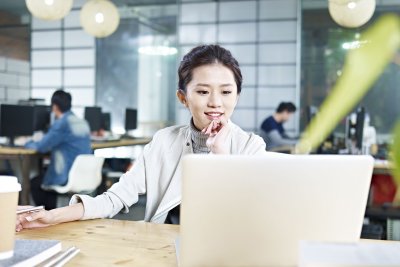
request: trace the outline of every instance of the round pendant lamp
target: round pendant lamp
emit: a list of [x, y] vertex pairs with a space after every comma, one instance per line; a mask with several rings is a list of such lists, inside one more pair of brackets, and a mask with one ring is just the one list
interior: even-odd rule
[[47, 20], [58, 20], [64, 18], [68, 14], [72, 7], [73, 0], [26, 0], [26, 5], [31, 14], [35, 17], [40, 19]]
[[375, 10], [376, 0], [329, 0], [329, 12], [333, 20], [338, 24], [344, 27], [353, 28], [359, 27], [365, 24], [372, 16]]
[[116, 7], [111, 1], [105, 0], [89, 0], [82, 8], [80, 14], [80, 21], [81, 25], [86, 32], [96, 37], [101, 38], [106, 37], [112, 34], [117, 28], [119, 24], [120, 18], [118, 11]]

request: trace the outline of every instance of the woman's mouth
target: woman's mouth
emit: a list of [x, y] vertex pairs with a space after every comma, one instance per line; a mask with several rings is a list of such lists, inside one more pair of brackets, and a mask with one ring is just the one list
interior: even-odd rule
[[220, 117], [225, 113], [217, 112], [205, 112], [205, 114], [209, 120], [216, 120], [220, 119]]

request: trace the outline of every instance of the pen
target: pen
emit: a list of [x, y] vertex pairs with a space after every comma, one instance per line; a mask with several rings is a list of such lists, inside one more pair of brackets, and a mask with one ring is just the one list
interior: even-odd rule
[[44, 206], [38, 206], [36, 207], [32, 207], [19, 210], [16, 211], [16, 214], [19, 214], [27, 212], [32, 212], [42, 210], [44, 209]]

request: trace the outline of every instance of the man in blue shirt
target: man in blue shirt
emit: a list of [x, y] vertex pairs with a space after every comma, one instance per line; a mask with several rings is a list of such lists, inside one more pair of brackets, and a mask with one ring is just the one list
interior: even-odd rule
[[264, 120], [261, 126], [261, 135], [264, 139], [267, 145], [267, 148], [270, 149], [276, 147], [288, 145], [295, 145], [297, 142], [297, 140], [291, 139], [286, 133], [283, 127], [283, 123], [290, 119], [296, 110], [296, 106], [291, 102], [281, 102], [277, 108], [275, 113]]
[[73, 114], [71, 110], [71, 103], [72, 99], [70, 94], [62, 90], [58, 90], [52, 95], [51, 102], [52, 112], [56, 119], [49, 130], [39, 142], [28, 142], [24, 147], [36, 150], [41, 153], [46, 153], [51, 152], [50, 164], [44, 176], [40, 175], [31, 180], [31, 193], [36, 205], [44, 205], [46, 209], [52, 209], [56, 207], [57, 194], [42, 189], [52, 185], [65, 185], [68, 180], [68, 173], [76, 157], [81, 154], [91, 154], [90, 130], [88, 124], [85, 120], [80, 119]]

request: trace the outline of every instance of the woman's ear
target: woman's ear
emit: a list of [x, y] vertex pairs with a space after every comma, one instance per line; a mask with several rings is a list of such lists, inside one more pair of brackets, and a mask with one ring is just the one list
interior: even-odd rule
[[178, 89], [176, 93], [177, 96], [179, 100], [184, 106], [188, 107], [187, 103], [186, 96], [183, 90], [179, 89]]

